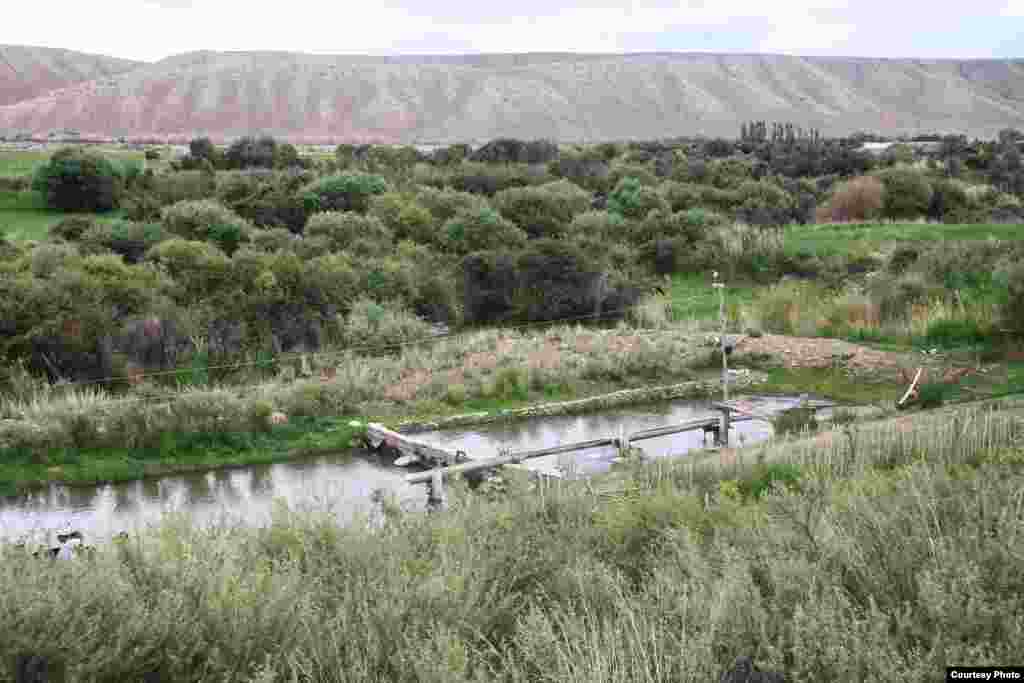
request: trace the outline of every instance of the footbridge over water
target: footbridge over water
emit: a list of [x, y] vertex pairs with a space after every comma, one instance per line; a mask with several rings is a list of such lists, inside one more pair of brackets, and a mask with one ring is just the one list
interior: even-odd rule
[[[412, 473], [405, 478], [409, 484], [428, 483], [431, 500], [442, 500], [444, 481], [453, 476], [475, 473], [502, 467], [524, 467], [523, 462], [535, 458], [601, 447], [613, 446], [623, 453], [637, 442], [683, 432], [699, 430], [703, 432], [705, 441], [711, 436], [716, 447], [729, 446], [729, 431], [733, 423], [755, 420], [771, 422], [782, 410], [765, 413], [749, 402], [741, 399], [711, 404], [715, 414], [659, 427], [527, 451], [507, 453], [489, 457], [477, 457], [460, 450], [447, 449], [412, 436], [395, 431], [376, 423], [368, 424], [367, 441], [374, 450], [390, 449], [399, 455], [394, 464], [401, 466], [416, 465], [427, 467], [426, 471]], [[801, 399], [789, 407], [804, 407], [816, 410], [835, 406], [832, 402]], [[563, 478], [563, 473], [557, 468], [532, 468], [529, 473], [542, 478]]]

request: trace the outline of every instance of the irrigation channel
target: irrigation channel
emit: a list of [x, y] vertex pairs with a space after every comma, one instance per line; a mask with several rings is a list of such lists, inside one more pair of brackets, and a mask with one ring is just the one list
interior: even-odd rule
[[[344, 522], [361, 514], [373, 519], [380, 509], [374, 491], [393, 495], [406, 510], [422, 510], [427, 504], [424, 486], [405, 481], [413, 469], [395, 466], [394, 458], [359, 450], [350, 453], [304, 459], [279, 464], [238, 467], [187, 475], [173, 475], [115, 484], [80, 486], [56, 484], [19, 495], [0, 498], [0, 540], [23, 540], [31, 545], [52, 543], [61, 528], [80, 530], [88, 543], [101, 542], [122, 531], [143, 531], [169, 514], [186, 513], [194, 524], [221, 522], [260, 525], [268, 523], [279, 500], [293, 510], [329, 511]], [[417, 434], [415, 438], [448, 449], [459, 449], [480, 458], [498, 456], [502, 451], [521, 452], [658, 427], [716, 415], [711, 401], [680, 400], [608, 410], [586, 415], [544, 417]], [[618, 453], [612, 445], [527, 460], [521, 466], [542, 472], [557, 468], [568, 476], [590, 476], [609, 469]], [[636, 444], [651, 458], [680, 455], [705, 445], [705, 435], [699, 430], [648, 439]], [[733, 423], [729, 443], [736, 445], [764, 440], [772, 435], [772, 426], [763, 420]], [[796, 398], [748, 398], [763, 414], [794, 406]], [[818, 412], [827, 418], [828, 409]]]

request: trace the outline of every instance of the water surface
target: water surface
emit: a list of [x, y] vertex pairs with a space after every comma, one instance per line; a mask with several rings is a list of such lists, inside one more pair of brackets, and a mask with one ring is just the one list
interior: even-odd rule
[[[277, 464], [238, 467], [203, 473], [164, 476], [137, 481], [96, 486], [70, 486], [57, 483], [25, 494], [0, 498], [0, 538], [52, 543], [56, 531], [67, 526], [84, 532], [87, 542], [100, 541], [122, 531], [139, 531], [161, 520], [167, 513], [188, 513], [196, 525], [222, 521], [259, 525], [268, 523], [278, 500], [292, 509], [331, 511], [342, 523], [358, 516], [379, 514], [379, 505], [372, 500], [375, 489], [394, 496], [403, 508], [416, 511], [425, 508], [426, 487], [404, 483], [407, 470], [394, 467], [391, 459], [359, 452], [298, 460]], [[611, 410], [592, 415], [551, 417], [420, 434], [418, 438], [479, 457], [497, 456], [502, 449], [518, 452], [627, 433], [717, 414], [707, 401], [683, 400]], [[585, 476], [608, 470], [617, 454], [611, 446], [528, 460], [525, 464], [531, 469], [544, 470], [558, 467], [569, 476]], [[705, 444], [700, 430], [640, 441], [636, 444], [651, 458], [682, 455]], [[772, 435], [771, 424], [760, 421], [735, 423], [729, 439], [732, 444], [756, 442]], [[792, 399], [762, 398], [751, 400], [763, 412], [792, 405]]]

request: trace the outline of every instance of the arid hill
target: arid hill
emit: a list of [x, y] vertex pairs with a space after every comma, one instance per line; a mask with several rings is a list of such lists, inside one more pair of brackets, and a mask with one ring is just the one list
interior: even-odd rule
[[105, 78], [120, 75], [145, 63], [109, 57], [51, 48], [0, 45], [0, 105], [7, 105], [37, 97], [51, 91], [99, 78]]
[[826, 137], [864, 130], [887, 133], [962, 132], [974, 137], [992, 137], [1002, 127], [1024, 128], [1024, 60], [929, 60], [658, 53], [623, 55], [530, 54], [439, 57], [391, 57], [323, 56], [286, 53], [198, 53], [180, 55], [115, 75], [101, 77], [0, 108], [0, 132], [43, 135], [52, 130], [75, 129], [85, 136], [186, 140], [200, 134], [222, 140], [260, 131], [298, 142], [378, 141], [383, 142], [446, 142], [484, 140], [500, 136], [570, 140], [650, 138], [686, 135], [736, 136], [741, 122], [757, 118], [819, 127]]

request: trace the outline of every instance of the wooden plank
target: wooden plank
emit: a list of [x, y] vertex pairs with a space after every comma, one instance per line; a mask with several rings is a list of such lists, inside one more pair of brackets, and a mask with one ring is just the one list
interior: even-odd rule
[[915, 391], [922, 374], [924, 368], [919, 368], [910, 386], [907, 391], [897, 403], [897, 406], [903, 406], [905, 403]]
[[626, 440], [627, 444], [636, 441], [643, 440], [706, 427], [711, 427], [719, 423], [719, 419], [714, 417], [691, 420], [683, 423], [644, 430], [630, 434]]
[[396, 449], [404, 456], [409, 456], [430, 462], [456, 463], [456, 453], [436, 446], [415, 438], [392, 431], [376, 423], [372, 423], [367, 426], [367, 438], [372, 442], [381, 442]]
[[463, 463], [434, 470], [407, 475], [405, 480], [409, 483], [420, 483], [430, 480], [433, 472], [439, 471], [446, 477], [520, 462], [527, 459], [563, 453], [590, 448], [614, 445], [618, 442], [616, 438], [604, 438], [531, 451], [515, 453]]
[[[720, 410], [732, 412], [746, 417], [749, 419], [755, 419], [769, 422], [773, 422], [773, 418], [772, 416], [753, 411], [740, 408], [733, 404], [717, 403], [713, 405]], [[737, 420], [733, 419], [730, 421], [734, 422]]]

